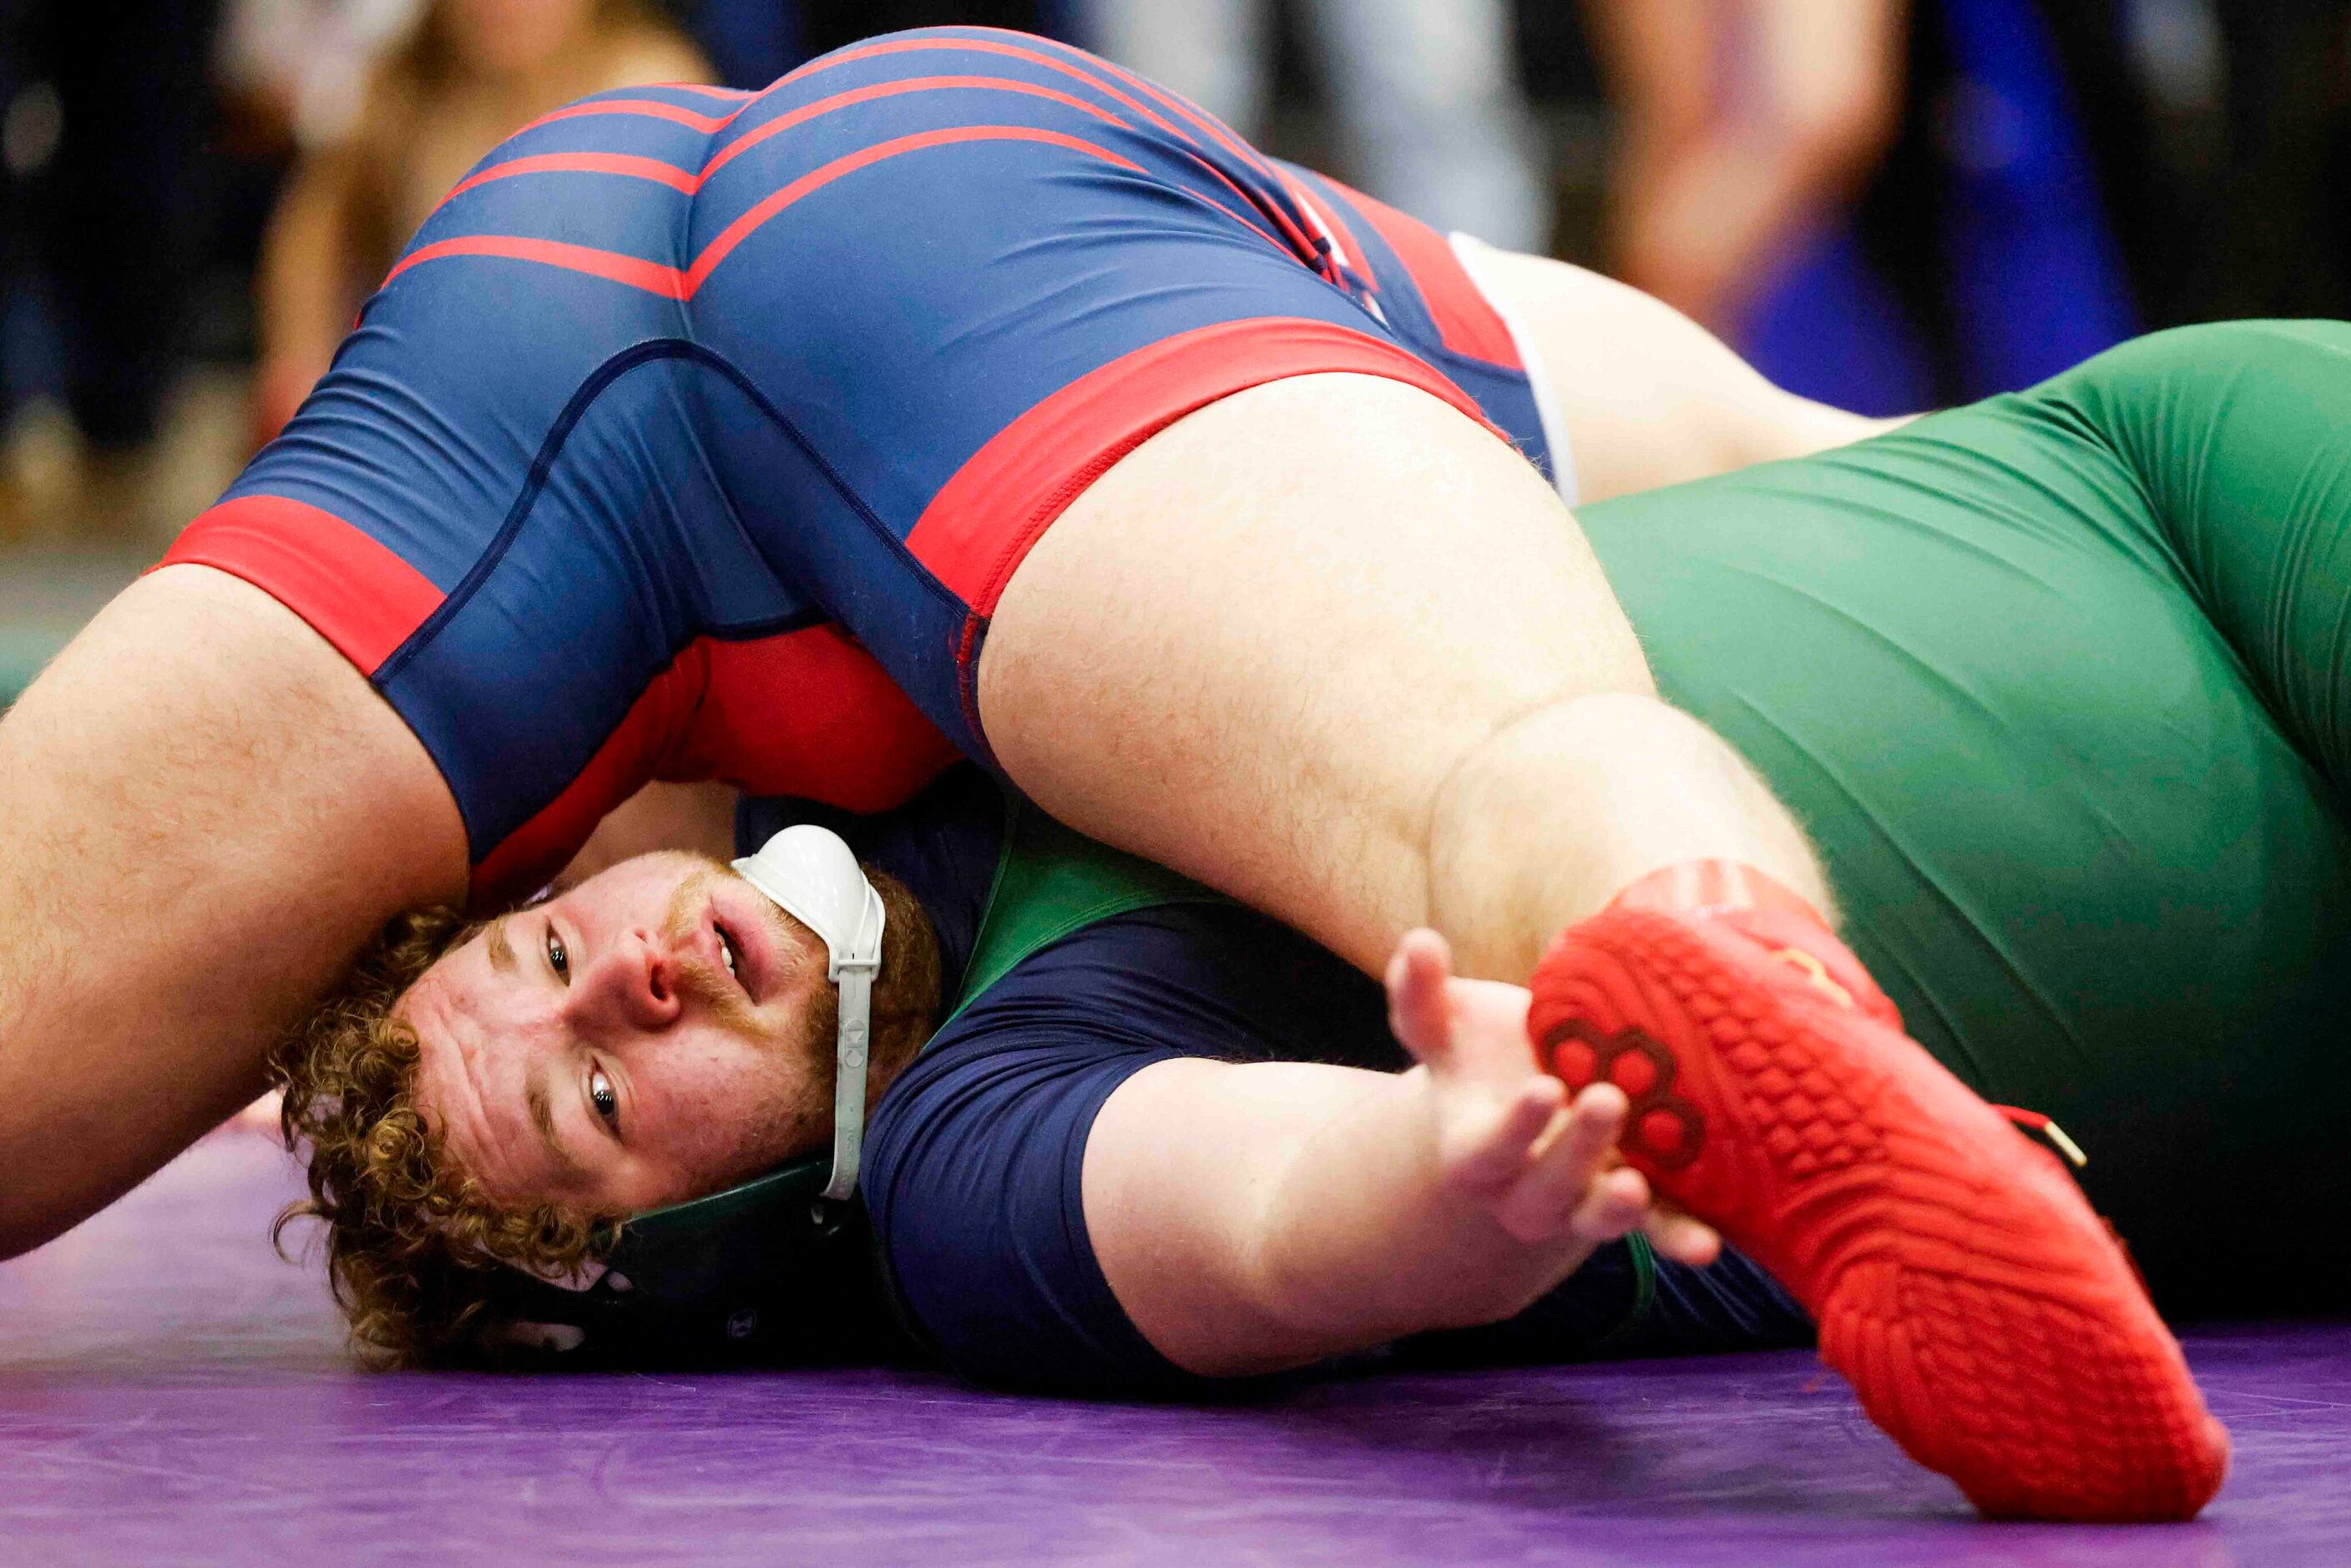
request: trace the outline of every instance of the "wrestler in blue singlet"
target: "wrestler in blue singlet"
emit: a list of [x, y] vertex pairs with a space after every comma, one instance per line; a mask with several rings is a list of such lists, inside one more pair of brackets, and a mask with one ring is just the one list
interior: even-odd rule
[[872, 40], [812, 62], [757, 96], [690, 86], [625, 89], [571, 105], [517, 132], [458, 184], [413, 239], [298, 417], [166, 558], [225, 569], [278, 597], [358, 664], [425, 745], [456, 795], [483, 898], [527, 890], [569, 856], [603, 814], [648, 779], [706, 778], [866, 810], [900, 802], [960, 752], [986, 760], [973, 683], [990, 611], [1029, 546], [1089, 481], [1159, 428], [1220, 396], [1287, 375], [1352, 371], [1416, 384], [1487, 423], [1549, 471], [1541, 415], [1512, 335], [1443, 237], [1322, 177], [1269, 161], [1183, 100], [1078, 50], [992, 29], [937, 29]]

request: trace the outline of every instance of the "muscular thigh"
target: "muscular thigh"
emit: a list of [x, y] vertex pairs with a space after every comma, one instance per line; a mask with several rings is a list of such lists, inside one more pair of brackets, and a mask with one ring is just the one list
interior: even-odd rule
[[0, 724], [0, 1258], [36, 1244], [112, 1198], [258, 1089], [267, 1045], [383, 920], [402, 907], [455, 896], [464, 888], [465, 836], [446, 788], [424, 751], [331, 646], [257, 591], [203, 568], [175, 567], [149, 575], [119, 597], [46, 671]]
[[[1422, 849], [1432, 805], [1456, 759], [1514, 715], [1564, 695], [1650, 689], [1642, 654], [1571, 514], [1521, 456], [1435, 397], [1353, 376], [1320, 376], [1259, 388], [1196, 412], [1109, 470], [1038, 545], [997, 606], [980, 665], [981, 706], [990, 745], [1011, 778], [1067, 821], [1251, 899], [1364, 964], [1377, 963], [1398, 927], [1426, 915]], [[1494, 411], [1526, 399], [1541, 415], [1543, 461], [1562, 493], [1607, 496], [1849, 442], [1879, 426], [1779, 392], [1693, 323], [1638, 292], [1564, 265], [1443, 239], [1345, 188], [1308, 174], [1373, 272], [1395, 329]]]
[[1754, 463], [1802, 455], [1874, 434], [1898, 422], [1865, 419], [1780, 390], [1697, 323], [1641, 290], [1583, 268], [1546, 258], [1484, 249], [1473, 251], [1479, 284], [1515, 325], [1558, 427], [1556, 461], [1573, 475], [1578, 504], [1704, 477]]
[[1641, 652], [1573, 517], [1541, 475], [1492, 433], [1427, 393], [1382, 379], [1336, 374], [1290, 379], [1220, 400], [1162, 432], [1105, 473], [1038, 543], [998, 601], [979, 665], [979, 704], [995, 755], [1015, 782], [1064, 821], [1249, 899], [1369, 967], [1426, 904], [1420, 852], [1433, 801], [1454, 761], [1518, 712], [1578, 692], [1650, 689]]

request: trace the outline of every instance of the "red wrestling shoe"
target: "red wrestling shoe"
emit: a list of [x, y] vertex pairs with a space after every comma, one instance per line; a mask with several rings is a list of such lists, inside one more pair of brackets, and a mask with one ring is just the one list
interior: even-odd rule
[[1783, 1282], [1814, 1316], [1823, 1359], [1853, 1385], [1869, 1416], [1917, 1461], [1951, 1477], [1986, 1515], [2115, 1522], [2189, 1519], [2215, 1494], [2227, 1466], [2227, 1434], [2206, 1410], [2176, 1343], [2149, 1303], [2126, 1257], [2055, 1158], [2023, 1136], [1903, 1033], [1898, 1012], [1807, 904], [1763, 876], [1729, 862], [1700, 862], [1652, 875], [1559, 937], [1533, 976], [1530, 1032], [1541, 1061], [1573, 1090], [1613, 1081], [1632, 1101], [1622, 1152], [1660, 1194], [1711, 1225]]

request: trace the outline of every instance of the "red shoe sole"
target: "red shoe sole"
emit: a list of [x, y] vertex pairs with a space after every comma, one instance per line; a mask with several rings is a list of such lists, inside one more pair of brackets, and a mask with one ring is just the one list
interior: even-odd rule
[[1831, 999], [1792, 967], [1718, 921], [1621, 908], [1581, 923], [1556, 941], [1534, 976], [1530, 1032], [1542, 1063], [1574, 1090], [1613, 1081], [1632, 1101], [1622, 1152], [1661, 1194], [1708, 1223], [1776, 1276], [1813, 1314], [1823, 1359], [1852, 1384], [1871, 1417], [1918, 1462], [1951, 1477], [1983, 1512], [1997, 1517], [2120, 1521], [2189, 1520], [2216, 1493], [2227, 1468], [2227, 1434], [2207, 1412], [2175, 1341], [2147, 1301], [2126, 1258], [2064, 1171], [1907, 1037]]

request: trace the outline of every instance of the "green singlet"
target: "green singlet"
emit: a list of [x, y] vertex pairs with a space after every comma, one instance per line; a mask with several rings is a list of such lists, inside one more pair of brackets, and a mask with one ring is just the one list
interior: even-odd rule
[[2351, 326], [2253, 322], [2171, 331], [2118, 348], [2029, 392], [1938, 414], [1860, 446], [1593, 507], [1582, 517], [1667, 693], [1750, 757], [1819, 845], [1845, 914], [1845, 935], [1928, 1049], [1987, 1098], [2051, 1113], [2091, 1152], [2083, 1182], [2176, 1310], [2340, 1310], [2351, 1297], [2336, 1245], [2351, 1184], [2351, 836], [2344, 826], [2344, 781], [2351, 766]]
[[[1843, 908], [1846, 937], [1902, 1009], [1915, 1037], [1987, 1099], [2049, 1113], [2089, 1151], [2084, 1186], [2126, 1238], [2173, 1312], [2343, 1310], [2351, 1293], [2338, 1249], [2351, 1169], [2351, 845], [2341, 791], [2351, 764], [2351, 325], [2249, 323], [2189, 329], [2130, 342], [2030, 392], [1932, 416], [1857, 446], [1588, 507], [1579, 515], [1670, 699], [1713, 726], [1764, 774], [1818, 844]], [[974, 968], [979, 984], [1086, 919], [1199, 891], [1068, 835], [1040, 841], [1029, 830], [1008, 855]]]
[[1815, 839], [1843, 905], [1846, 937], [1902, 1009], [1913, 1035], [1986, 1098], [2053, 1114], [2089, 1152], [2085, 1187], [2131, 1243], [2174, 1312], [2319, 1309], [2351, 1303], [2339, 1247], [2351, 1173], [2351, 858], [2343, 789], [2351, 774], [2351, 325], [2242, 323], [2177, 330], [2126, 344], [2032, 390], [1934, 416], [1859, 446], [1592, 507], [1581, 517], [1669, 698], [1708, 722], [1761, 770]]

